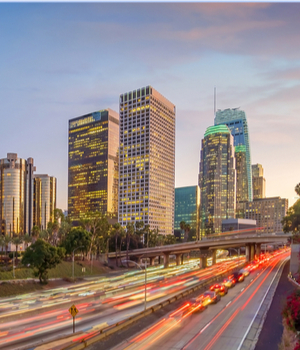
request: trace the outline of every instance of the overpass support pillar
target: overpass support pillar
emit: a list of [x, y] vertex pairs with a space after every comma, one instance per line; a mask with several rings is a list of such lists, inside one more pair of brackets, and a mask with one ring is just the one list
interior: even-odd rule
[[250, 252], [250, 246], [248, 243], [245, 247], [246, 262], [247, 262], [251, 261]]
[[155, 257], [150, 257], [150, 266], [154, 266], [154, 263]]
[[168, 268], [169, 266], [169, 255], [171, 254], [167, 253], [163, 253], [164, 255], [164, 268]]
[[259, 259], [261, 252], [261, 244], [256, 244], [256, 255], [258, 259]]
[[212, 265], [215, 265], [216, 264], [217, 256], [217, 250], [215, 249], [213, 250], [212, 261]]
[[206, 268], [207, 266], [207, 257], [203, 257], [201, 258], [200, 259], [200, 267], [202, 268]]
[[183, 265], [184, 261], [184, 254], [181, 254], [181, 265]]
[[182, 254], [176, 254], [176, 264], [177, 266], [181, 265], [181, 258]]
[[254, 258], [255, 254], [255, 244], [251, 244], [250, 247], [250, 260], [251, 262]]

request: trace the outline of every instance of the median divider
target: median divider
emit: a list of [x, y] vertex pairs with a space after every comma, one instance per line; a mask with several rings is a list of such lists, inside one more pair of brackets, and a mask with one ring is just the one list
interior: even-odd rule
[[178, 294], [164, 301], [152, 306], [148, 309], [126, 319], [111, 325], [100, 330], [98, 334], [91, 337], [87, 334], [86, 338], [82, 338], [78, 343], [73, 344], [69, 344], [65, 347], [60, 347], [59, 350], [80, 350], [99, 341], [112, 334], [117, 332], [122, 329], [127, 327], [134, 323], [140, 319], [155, 312], [160, 309], [180, 299], [185, 297], [201, 288], [208, 286], [212, 283], [215, 282], [233, 272], [240, 269], [246, 265], [246, 263], [241, 263], [238, 267], [225, 272], [213, 277], [206, 281], [200, 282], [195, 286], [190, 288], [185, 291]]

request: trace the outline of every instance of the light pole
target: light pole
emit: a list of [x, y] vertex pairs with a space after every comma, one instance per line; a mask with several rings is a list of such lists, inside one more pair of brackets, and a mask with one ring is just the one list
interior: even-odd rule
[[[147, 287], [146, 289], [147, 283], [147, 259], [146, 257], [145, 264], [145, 282], [144, 289], [145, 293], [144, 306], [144, 311], [146, 311], [147, 297]], [[131, 260], [125, 260], [121, 261], [126, 263], [129, 262], [135, 263], [133, 264], [137, 265], [142, 271], [142, 267], [137, 263]]]
[[82, 248], [84, 246], [79, 246], [81, 247], [78, 247], [73, 250], [72, 263], [72, 276], [74, 282], [74, 252], [78, 249]]

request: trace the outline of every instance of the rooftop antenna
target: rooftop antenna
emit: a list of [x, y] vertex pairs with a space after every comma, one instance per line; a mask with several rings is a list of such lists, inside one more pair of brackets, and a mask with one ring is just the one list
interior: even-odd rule
[[214, 87], [214, 117], [216, 117], [216, 87]]

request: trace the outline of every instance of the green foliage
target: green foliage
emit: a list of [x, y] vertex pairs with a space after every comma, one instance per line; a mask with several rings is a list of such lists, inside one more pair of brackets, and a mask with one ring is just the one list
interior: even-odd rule
[[57, 248], [42, 240], [43, 239], [38, 239], [36, 242], [26, 249], [22, 259], [22, 264], [26, 265], [30, 264], [30, 266], [33, 270], [35, 276], [39, 278], [40, 283], [47, 283], [48, 277], [48, 270], [53, 268], [61, 262], [65, 254], [64, 248]]
[[84, 229], [80, 227], [78, 228], [73, 228], [70, 232], [66, 237], [62, 244], [62, 247], [64, 247], [67, 254], [72, 254], [73, 250], [77, 248], [79, 248], [77, 252], [81, 251], [87, 253], [88, 250], [90, 246], [91, 238], [91, 233]]
[[175, 236], [171, 234], [167, 234], [169, 235], [165, 235], [164, 238], [164, 245], [168, 245], [175, 244], [176, 242], [176, 236]]
[[[295, 204], [288, 209], [287, 214], [283, 219], [281, 222], [283, 226], [283, 231], [286, 233], [291, 232], [294, 234], [296, 234], [300, 232], [300, 199], [298, 199]], [[300, 183], [296, 185], [295, 189], [296, 193], [300, 195]]]

